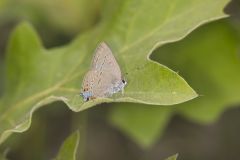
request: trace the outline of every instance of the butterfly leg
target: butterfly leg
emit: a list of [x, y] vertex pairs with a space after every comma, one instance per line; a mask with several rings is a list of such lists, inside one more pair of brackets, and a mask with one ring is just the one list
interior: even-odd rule
[[124, 95], [124, 89], [123, 87], [121, 91], [122, 95]]

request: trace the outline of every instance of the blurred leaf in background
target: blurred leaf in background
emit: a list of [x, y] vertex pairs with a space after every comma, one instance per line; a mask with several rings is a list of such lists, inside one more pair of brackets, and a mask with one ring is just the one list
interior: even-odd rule
[[56, 1], [42, 0], [41, 1], [35, 0], [6, 0], [1, 1], [0, 8], [0, 26], [5, 26], [3, 25], [9, 24], [12, 26], [21, 21], [28, 21], [32, 23], [36, 28], [41, 35], [43, 40], [46, 47], [50, 47], [64, 44], [68, 42], [78, 33], [82, 33], [95, 25], [99, 21], [100, 17], [100, 9], [102, 5], [102, 0], [90, 0], [92, 1], [84, 0], [60, 0]]
[[[4, 80], [3, 76], [0, 76], [0, 97], [2, 95], [4, 84]], [[0, 59], [0, 75], [3, 75], [4, 73], [4, 67], [1, 57]]]
[[[28, 131], [20, 134], [15, 134], [12, 136], [4, 143], [0, 147], [0, 153], [6, 153], [6, 157], [11, 160], [17, 159], [18, 160], [32, 160], [32, 159], [36, 160], [51, 159], [56, 156], [61, 144], [65, 138], [71, 134], [75, 130], [79, 128], [75, 127], [72, 127], [72, 116], [77, 114], [78, 115], [82, 113], [75, 113], [68, 109], [64, 104], [60, 102], [56, 102], [46, 106], [45, 108], [42, 108], [35, 112], [32, 120], [32, 124]], [[75, 119], [74, 123], [79, 123]], [[28, 151], [31, 149], [31, 152]]]
[[7, 160], [4, 155], [0, 154], [0, 160]]
[[112, 110], [111, 109], [110, 119], [111, 123], [115, 126], [122, 130], [122, 131], [128, 135], [143, 148], [147, 148], [152, 146], [156, 142], [163, 132], [169, 121], [173, 113], [172, 112], [172, 107], [164, 107], [154, 106], [135, 104], [116, 104]]
[[76, 160], [77, 150], [79, 142], [79, 140], [80, 136], [78, 131], [76, 132], [75, 132], [66, 139], [62, 145], [57, 156], [55, 160]]
[[55, 28], [59, 31], [65, 32], [73, 34], [88, 28], [94, 24], [98, 18], [101, 6], [102, 0], [90, 0], [92, 1], [84, 0], [61, 0], [55, 1], [43, 0], [39, 1], [35, 0], [7, 0], [9, 1], [3, 0], [5, 1], [1, 1], [0, 6], [2, 8], [0, 14], [1, 23], [12, 20], [16, 19], [21, 21], [22, 20], [29, 20], [34, 24], [38, 26], [42, 26], [46, 25], [49, 27]]
[[177, 160], [178, 154], [176, 154], [172, 156], [167, 158], [166, 160]]

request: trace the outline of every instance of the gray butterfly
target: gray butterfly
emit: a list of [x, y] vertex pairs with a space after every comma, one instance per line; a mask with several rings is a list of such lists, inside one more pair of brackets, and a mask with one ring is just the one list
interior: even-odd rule
[[112, 94], [122, 91], [127, 83], [122, 77], [121, 71], [119, 66], [114, 56], [113, 55], [111, 50], [106, 43], [102, 42], [103, 43], [100, 43], [95, 52], [91, 66], [91, 68], [86, 74], [83, 81], [82, 86], [82, 90], [81, 94], [84, 100], [85, 101], [86, 101], [100, 97], [107, 97], [112, 96]]

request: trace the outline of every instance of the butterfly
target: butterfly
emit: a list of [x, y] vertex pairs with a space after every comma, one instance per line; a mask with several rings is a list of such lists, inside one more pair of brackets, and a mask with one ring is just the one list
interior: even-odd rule
[[105, 98], [103, 97], [109, 97], [113, 95], [113, 94], [123, 90], [127, 83], [122, 77], [122, 74], [119, 66], [111, 50], [108, 45], [104, 42], [101, 42], [95, 51], [95, 54], [92, 61], [91, 68], [86, 74], [83, 79], [81, 95], [82, 96], [84, 101], [88, 101], [99, 97]]

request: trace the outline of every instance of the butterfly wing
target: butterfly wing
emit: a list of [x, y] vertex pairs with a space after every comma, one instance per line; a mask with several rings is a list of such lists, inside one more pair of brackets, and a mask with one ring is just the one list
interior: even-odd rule
[[95, 70], [95, 75], [98, 77], [94, 80], [96, 80], [93, 86], [94, 90], [93, 92], [96, 97], [107, 97], [111, 95], [112, 94], [111, 91], [113, 87], [113, 75], [109, 74], [108, 72]]
[[121, 79], [121, 75], [122, 76], [120, 68], [111, 50], [106, 43], [102, 42], [103, 43], [100, 43], [95, 52], [95, 54], [92, 63], [92, 70], [97, 70], [107, 72], [112, 75], [116, 78], [117, 78]]
[[122, 77], [120, 68], [115, 58], [112, 53], [111, 49], [108, 47], [106, 43], [102, 42], [97, 48], [92, 62], [91, 70], [85, 75], [82, 87], [83, 88], [83, 92], [90, 92], [92, 97], [107, 97], [112, 95], [112, 94], [122, 90], [125, 85], [126, 84], [122, 82]]
[[[86, 98], [99, 97], [106, 97], [110, 95], [111, 95], [111, 91], [116, 81], [118, 81], [116, 78], [114, 81], [113, 77], [114, 76], [107, 73], [107, 72], [96, 70], [90, 70], [85, 76], [83, 81], [82, 88], [82, 92], [86, 94], [83, 95], [86, 95]], [[90, 95], [92, 96], [89, 96]], [[88, 96], [90, 97], [87, 97]]]
[[83, 92], [87, 91], [91, 91], [93, 86], [94, 80], [94, 71], [93, 73], [90, 69], [90, 71], [88, 71], [84, 77], [82, 84], [82, 90]]

